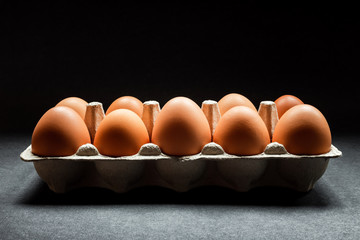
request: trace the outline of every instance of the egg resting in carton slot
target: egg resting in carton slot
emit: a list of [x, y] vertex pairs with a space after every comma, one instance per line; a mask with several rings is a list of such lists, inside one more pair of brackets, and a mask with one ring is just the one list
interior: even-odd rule
[[[171, 156], [164, 154], [156, 144], [150, 143], [143, 145], [137, 154], [131, 156], [113, 157], [101, 155], [93, 144], [86, 144], [80, 147], [75, 155], [63, 157], [42, 157], [32, 154], [30, 145], [20, 156], [22, 160], [32, 162], [40, 177], [48, 184], [49, 188], [55, 192], [61, 193], [80, 187], [99, 187], [106, 188], [119, 193], [142, 186], [160, 186], [183, 192], [193, 188], [208, 185], [225, 187], [239, 191], [248, 191], [253, 188], [263, 186], [273, 186], [290, 188], [299, 191], [308, 191], [312, 189], [316, 181], [322, 176], [326, 169], [330, 158], [340, 157], [342, 153], [333, 145], [328, 153], [317, 155], [296, 155], [288, 153], [283, 145], [275, 142], [268, 144], [264, 152], [256, 155], [242, 156], [227, 154], [220, 145], [210, 142], [204, 146], [200, 153], [188, 156]], [[85, 119], [92, 141], [94, 137], [99, 124], [105, 116], [102, 104], [97, 102], [88, 103]], [[262, 101], [258, 111], [265, 124], [271, 137], [278, 119], [275, 103], [271, 101]], [[144, 105], [142, 118], [150, 136], [156, 117], [160, 110], [159, 103], [155, 101], [146, 101]], [[202, 103], [202, 109], [209, 123], [212, 136], [220, 117], [220, 112], [216, 101], [207, 100]]]

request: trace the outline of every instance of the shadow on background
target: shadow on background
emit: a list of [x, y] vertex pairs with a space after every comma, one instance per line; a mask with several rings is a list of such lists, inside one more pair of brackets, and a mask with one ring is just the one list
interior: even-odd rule
[[253, 189], [248, 192], [238, 192], [229, 189], [218, 187], [199, 187], [183, 193], [176, 192], [172, 190], [160, 187], [145, 187], [137, 188], [125, 193], [116, 193], [106, 189], [96, 188], [83, 188], [70, 191], [64, 194], [53, 193], [44, 182], [40, 182], [30, 189], [23, 195], [18, 203], [28, 205], [111, 205], [134, 204], [173, 204], [196, 205], [233, 205], [256, 206], [315, 207], [324, 207], [328, 208], [338, 204], [336, 197], [326, 185], [320, 183], [312, 190], [306, 193], [293, 191], [288, 189], [271, 187], [265, 187]]

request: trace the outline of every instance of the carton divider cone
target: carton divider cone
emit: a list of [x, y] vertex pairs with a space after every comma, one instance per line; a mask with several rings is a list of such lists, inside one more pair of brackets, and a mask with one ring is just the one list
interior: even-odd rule
[[105, 116], [105, 115], [102, 103], [98, 102], [90, 102], [87, 106], [87, 107], [84, 120], [87, 127], [89, 131], [91, 139], [91, 143], [93, 143], [96, 132], [100, 123], [103, 119]]

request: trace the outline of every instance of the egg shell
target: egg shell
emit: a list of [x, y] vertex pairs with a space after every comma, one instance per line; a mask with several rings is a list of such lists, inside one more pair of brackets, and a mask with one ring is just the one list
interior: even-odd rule
[[257, 111], [256, 107], [253, 104], [249, 99], [242, 95], [237, 93], [231, 93], [224, 96], [224, 97], [220, 99], [218, 103], [221, 115], [224, 115], [227, 111], [236, 106], [245, 106], [255, 111]]
[[204, 114], [198, 105], [190, 99], [185, 97], [177, 97], [168, 101], [158, 115], [153, 128], [152, 137], [152, 142], [158, 145], [165, 154], [181, 156], [182, 155], [191, 155], [199, 153], [202, 150], [203, 146], [211, 141], [211, 133], [209, 124]]
[[149, 138], [147, 130], [143, 122], [139, 116], [131, 110], [125, 109], [118, 109], [113, 111], [104, 118], [101, 122], [95, 135], [94, 142], [95, 146], [101, 154], [109, 156], [127, 156], [136, 154], [139, 150], [142, 145], [149, 142]]
[[291, 95], [284, 95], [275, 100], [275, 102], [278, 113], [279, 118], [281, 118], [284, 113], [291, 108], [295, 106], [301, 104], [305, 104], [300, 99], [295, 96]]
[[38, 122], [33, 132], [32, 139], [32, 152], [37, 155], [44, 156], [68, 156], [76, 153], [77, 149], [82, 145], [90, 142], [90, 136], [85, 123], [78, 113], [68, 107], [59, 106], [52, 108], [45, 113]]
[[257, 113], [248, 107], [242, 106], [238, 106], [230, 109], [222, 116], [215, 130], [213, 139], [215, 143], [217, 143], [222, 146], [226, 153], [237, 155], [253, 155], [262, 153], [270, 142], [269, 134], [265, 124]]
[[87, 105], [88, 103], [84, 100], [80, 98], [76, 97], [68, 97], [59, 102], [56, 106], [64, 106], [69, 107], [76, 111], [81, 117], [83, 120], [85, 117], [85, 116]]
[[284, 113], [284, 114], [280, 119], [275, 128], [273, 136], [273, 141], [283, 144], [289, 153], [296, 154], [313, 155], [326, 153], [330, 151], [331, 147], [331, 132], [328, 124], [322, 113], [316, 108], [307, 104], [301, 104], [293, 107]]
[[132, 111], [136, 113], [140, 118], [142, 117], [143, 109], [143, 103], [138, 99], [134, 97], [130, 96], [122, 96], [114, 101], [109, 107], [106, 112], [106, 116], [107, 115], [113, 111], [119, 109], [127, 109]]

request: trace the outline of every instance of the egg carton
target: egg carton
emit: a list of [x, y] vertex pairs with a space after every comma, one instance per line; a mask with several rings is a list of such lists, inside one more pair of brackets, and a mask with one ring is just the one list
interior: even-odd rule
[[[93, 144], [81, 145], [74, 155], [61, 157], [43, 157], [35, 155], [31, 152], [31, 145], [21, 153], [20, 158], [26, 162], [33, 162], [35, 169], [42, 180], [46, 182], [51, 190], [58, 193], [63, 193], [72, 189], [83, 187], [97, 187], [106, 188], [119, 193], [127, 192], [131, 189], [144, 186], [160, 186], [182, 192], [201, 186], [220, 186], [244, 192], [256, 187], [267, 186], [285, 187], [303, 192], [311, 190], [327, 169], [330, 158], [340, 157], [342, 153], [333, 145], [328, 153], [317, 155], [296, 155], [288, 153], [284, 146], [276, 142], [269, 143], [263, 153], [255, 155], [243, 156], [227, 154], [220, 145], [210, 142], [204, 146], [201, 152], [195, 155], [185, 156], [171, 156], [164, 154], [156, 144], [150, 143], [144, 144], [137, 154], [131, 156], [111, 157], [100, 154]], [[88, 103], [85, 119], [92, 140], [96, 132], [98, 126], [104, 116], [102, 104], [97, 102]], [[264, 121], [271, 137], [278, 120], [278, 116], [275, 103], [271, 101], [264, 101], [260, 103], [259, 114]], [[144, 105], [144, 110], [142, 118], [151, 137], [152, 128], [160, 108], [156, 101], [146, 101]], [[212, 134], [220, 117], [219, 109], [216, 101], [207, 100], [202, 103], [202, 109], [209, 122]]]

